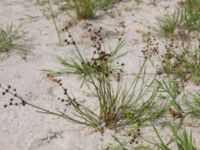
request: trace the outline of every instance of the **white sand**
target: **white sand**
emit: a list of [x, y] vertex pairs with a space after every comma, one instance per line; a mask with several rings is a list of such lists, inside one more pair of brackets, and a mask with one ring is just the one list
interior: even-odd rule
[[[60, 104], [56, 101], [59, 94], [57, 91], [57, 86], [45, 78], [47, 77], [39, 70], [44, 69], [52, 69], [56, 70], [61, 67], [55, 60], [54, 56], [59, 55], [68, 58], [73, 57], [72, 47], [62, 47], [57, 45], [58, 41], [56, 32], [52, 20], [44, 17], [39, 7], [34, 0], [0, 0], [0, 27], [5, 27], [9, 24], [19, 25], [24, 23], [23, 28], [27, 33], [27, 38], [31, 39], [28, 43], [32, 46], [26, 60], [21, 59], [19, 55], [13, 55], [6, 59], [0, 61], [0, 83], [4, 85], [10, 84], [17, 88], [19, 94], [26, 98], [32, 103], [46, 107], [55, 110], [59, 108]], [[86, 150], [92, 150], [103, 149], [112, 140], [110, 131], [106, 132], [103, 137], [99, 133], [95, 133], [89, 136], [85, 136], [85, 127], [73, 124], [60, 118], [37, 113], [36, 110], [30, 107], [11, 107], [3, 110], [2, 106], [8, 101], [0, 96], [0, 150], [75, 150], [79, 149]], [[106, 12], [99, 12], [101, 15], [100, 19], [89, 21], [95, 25], [101, 26], [109, 33], [107, 46], [115, 47], [115, 44], [112, 39], [116, 38], [115, 29], [118, 29], [126, 38], [127, 45], [122, 49], [121, 53], [128, 52], [128, 54], [120, 58], [120, 62], [126, 63], [125, 70], [129, 73], [136, 72], [141, 62], [141, 48], [144, 44], [141, 38], [141, 33], [137, 33], [137, 29], [146, 32], [153, 29], [148, 29], [147, 26], [156, 26], [156, 17], [162, 14], [173, 11], [177, 4], [177, 0], [160, 1], [156, 6], [149, 4], [150, 0], [147, 0], [138, 6], [131, 0], [125, 0]], [[77, 97], [81, 97], [85, 93], [79, 92], [79, 81], [76, 77], [68, 76], [64, 77], [66, 87], [70, 88]], [[82, 41], [81, 37], [86, 33], [86, 29], [83, 30], [84, 20], [71, 29], [74, 36], [77, 40]], [[89, 54], [89, 46], [86, 38], [79, 45], [83, 50], [83, 54]], [[200, 130], [194, 129], [193, 128], [197, 146], [200, 147]], [[67, 20], [70, 21], [66, 16], [60, 15], [60, 28], [64, 25]], [[28, 19], [25, 15], [37, 16], [35, 20]], [[120, 22], [124, 22], [125, 28], [121, 27]], [[115, 17], [108, 16], [113, 13]], [[152, 134], [149, 129], [148, 134]], [[143, 23], [135, 23], [135, 21]], [[149, 72], [154, 70], [149, 69]]]

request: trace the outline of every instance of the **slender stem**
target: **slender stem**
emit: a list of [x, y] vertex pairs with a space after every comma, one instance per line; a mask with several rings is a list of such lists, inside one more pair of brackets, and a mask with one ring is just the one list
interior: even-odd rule
[[62, 41], [60, 32], [58, 26], [56, 22], [55, 15], [53, 11], [51, 0], [47, 1], [49, 2], [49, 6], [51, 14], [53, 21], [57, 34], [60, 46], [61, 44], [62, 46]]

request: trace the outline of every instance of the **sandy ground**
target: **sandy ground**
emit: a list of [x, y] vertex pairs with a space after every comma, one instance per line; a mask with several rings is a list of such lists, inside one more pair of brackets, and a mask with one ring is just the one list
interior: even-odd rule
[[[21, 95], [33, 103], [39, 105], [55, 110], [59, 108], [59, 104], [56, 100], [59, 93], [55, 84], [46, 79], [46, 75], [40, 69], [53, 69], [57, 70], [60, 66], [55, 60], [54, 56], [59, 55], [68, 58], [73, 57], [72, 47], [62, 46], [58, 46], [58, 41], [55, 29], [52, 20], [47, 18], [42, 14], [41, 7], [37, 5], [35, 0], [0, 0], [0, 26], [4, 27], [12, 23], [16, 26], [23, 24], [23, 30], [27, 32], [27, 39], [26, 43], [29, 47], [30, 52], [25, 61], [19, 55], [13, 55], [5, 59], [0, 61], [0, 83], [4, 85], [13, 85]], [[0, 150], [75, 150], [79, 149], [88, 150], [96, 150], [104, 149], [111, 140], [112, 132], [108, 131], [102, 137], [99, 133], [95, 133], [89, 136], [85, 136], [85, 127], [73, 124], [60, 118], [37, 113], [35, 109], [28, 107], [10, 108], [4, 109], [0, 107], [0, 145]], [[114, 47], [116, 43], [113, 39], [119, 38], [121, 33], [126, 39], [126, 45], [121, 52], [129, 53], [119, 60], [126, 64], [125, 69], [128, 74], [137, 71], [138, 67], [141, 63], [141, 49], [144, 44], [141, 38], [141, 32], [153, 31], [152, 27], [156, 26], [156, 17], [167, 12], [172, 12], [177, 4], [176, 0], [161, 1], [155, 6], [151, 4], [149, 0], [137, 5], [132, 1], [126, 0], [118, 4], [110, 10], [106, 12], [100, 10], [98, 19], [90, 21], [94, 26], [102, 26], [107, 34], [107, 47]], [[90, 46], [87, 41], [89, 39], [82, 39], [88, 30], [84, 28], [86, 21], [81, 21], [70, 30], [79, 42], [79, 46], [84, 50], [82, 52], [87, 55]], [[77, 92], [80, 84], [76, 77], [68, 76], [63, 78], [65, 79], [65, 85], [71, 89], [76, 96], [81, 97], [85, 92]], [[70, 19], [65, 15], [59, 16], [60, 21], [59, 28], [63, 27]], [[200, 148], [200, 140], [198, 136], [200, 134], [200, 130], [195, 130], [194, 134], [196, 138], [196, 143]], [[0, 105], [1, 107], [5, 103], [6, 99], [0, 99]], [[35, 19], [28, 18], [27, 15], [34, 16]], [[116, 34], [116, 28], [120, 32]], [[153, 71], [151, 68], [149, 72]]]

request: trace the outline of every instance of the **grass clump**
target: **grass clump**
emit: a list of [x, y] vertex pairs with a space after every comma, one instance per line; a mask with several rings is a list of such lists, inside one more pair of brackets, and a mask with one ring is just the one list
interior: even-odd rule
[[86, 19], [94, 17], [94, 13], [95, 13], [94, 11], [95, 7], [94, 9], [94, 5], [92, 1], [93, 0], [73, 0], [73, 3], [76, 11], [77, 19]]
[[178, 150], [196, 150], [196, 149], [192, 136], [192, 132], [190, 132], [190, 134], [187, 133], [185, 129], [180, 129], [176, 126], [178, 125], [169, 125], [170, 131], [171, 129], [172, 136], [168, 142], [164, 142], [164, 141], [161, 137], [158, 131], [155, 127], [153, 127], [156, 134], [160, 142], [161, 143], [156, 143], [155, 146], [160, 150], [170, 150], [173, 148], [170, 146], [174, 144]]
[[200, 93], [198, 93], [193, 97], [192, 101], [187, 101], [186, 106], [186, 112], [192, 116], [198, 118], [200, 117]]
[[159, 24], [158, 24], [160, 29], [158, 30], [159, 34], [165, 37], [170, 37], [170, 35], [172, 35], [175, 29], [176, 28], [179, 21], [179, 12], [178, 14], [176, 13], [175, 13], [171, 15], [166, 15], [166, 16], [162, 18], [158, 18]]
[[104, 8], [115, 3], [118, 0], [72, 0], [75, 10], [76, 11], [77, 19], [89, 19], [94, 17], [95, 16], [95, 12], [100, 9]]
[[5, 30], [1, 28], [0, 29], [0, 53], [3, 54], [3, 53], [6, 54], [10, 54], [12, 52], [20, 53], [24, 53], [26, 52], [26, 48], [23, 44], [22, 42], [25, 37], [25, 33], [24, 32], [20, 32], [18, 28], [14, 28], [11, 24], [10, 26], [8, 26], [6, 30]]
[[[200, 6], [200, 2], [197, 0], [187, 0], [181, 7], [178, 11], [174, 12], [172, 15], [167, 15], [164, 17], [158, 18], [159, 24], [159, 31], [158, 29], [159, 34], [165, 37], [169, 37], [172, 35], [177, 34], [187, 34], [193, 31], [199, 31], [200, 27], [200, 11], [199, 13]], [[175, 30], [179, 30], [178, 33], [175, 33]], [[180, 36], [182, 35], [178, 35]]]

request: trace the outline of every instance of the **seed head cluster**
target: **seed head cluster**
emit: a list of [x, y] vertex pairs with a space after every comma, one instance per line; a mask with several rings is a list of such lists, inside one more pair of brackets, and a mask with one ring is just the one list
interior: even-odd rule
[[137, 139], [141, 136], [141, 129], [139, 128], [137, 129], [136, 130], [136, 131], [131, 132], [127, 135], [130, 136], [131, 136], [131, 140], [128, 142], [131, 144], [138, 144], [139, 143]]
[[57, 98], [58, 100], [59, 101], [65, 105], [65, 106], [69, 106], [72, 105], [76, 107], [79, 107], [80, 105], [79, 101], [78, 103], [76, 99], [76, 98], [70, 96], [67, 89], [63, 86], [62, 79], [56, 79], [52, 78], [51, 81], [52, 81], [57, 84], [58, 84], [59, 88], [60, 86], [63, 91], [63, 96], [64, 98], [59, 97]]
[[6, 87], [4, 87], [0, 84], [1, 95], [6, 98], [9, 99], [6, 104], [3, 105], [4, 108], [6, 108], [10, 106], [18, 106], [20, 105], [25, 106], [26, 104], [26, 103], [22, 98], [18, 96], [17, 91], [16, 89], [11, 87], [11, 85], [9, 85]]
[[[91, 25], [93, 24], [89, 24], [88, 27], [87, 32], [89, 33], [90, 37], [91, 38], [89, 38], [93, 45], [92, 47], [94, 48], [93, 55], [91, 59], [90, 59], [86, 62], [82, 62], [81, 61], [82, 65], [88, 64], [87, 65], [94, 74], [101, 74], [107, 77], [110, 77], [111, 75], [118, 81], [120, 81], [122, 76], [124, 63], [121, 63], [117, 62], [114, 67], [112, 65], [111, 67], [112, 60], [111, 60], [114, 54], [110, 52], [110, 53], [107, 52], [103, 49], [104, 45], [103, 47], [105, 37], [103, 33], [103, 27], [95, 27]], [[76, 47], [74, 48], [79, 50], [78, 47], [70, 32], [68, 27], [67, 27], [62, 30], [65, 31], [66, 31], [68, 35], [68, 38], [65, 39], [65, 43], [68, 45], [73, 45]]]

